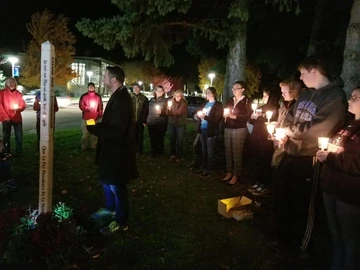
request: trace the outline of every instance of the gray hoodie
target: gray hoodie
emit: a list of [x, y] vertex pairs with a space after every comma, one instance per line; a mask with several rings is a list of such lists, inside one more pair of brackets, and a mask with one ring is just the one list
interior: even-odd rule
[[343, 82], [341, 78], [339, 78], [329, 84], [317, 90], [311, 89], [307, 89], [303, 91], [292, 110], [287, 114], [282, 127], [287, 127], [286, 134], [289, 138], [285, 146], [285, 149], [288, 154], [292, 156], [314, 156], [318, 149], [318, 137], [327, 137], [331, 138], [338, 131], [343, 127], [345, 121], [348, 105], [345, 93], [343, 89]]

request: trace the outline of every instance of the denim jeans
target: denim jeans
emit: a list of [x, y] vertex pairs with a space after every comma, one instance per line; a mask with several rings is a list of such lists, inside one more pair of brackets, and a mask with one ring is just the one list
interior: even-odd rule
[[327, 192], [323, 192], [324, 207], [326, 211], [330, 233], [332, 238], [333, 252], [333, 258], [331, 268], [331, 270], [351, 270], [360, 269], [360, 206], [348, 204], [337, 199], [335, 195]]
[[207, 130], [205, 129], [201, 131], [200, 135], [200, 139], [202, 150], [202, 169], [208, 172], [210, 172], [213, 170], [214, 156], [216, 137], [208, 137], [207, 134]]
[[179, 126], [169, 125], [170, 141], [170, 153], [171, 157], [173, 155], [177, 157], [177, 158], [181, 158], [183, 154], [183, 143], [185, 132], [185, 126]]
[[128, 220], [128, 199], [127, 188], [125, 184], [121, 184], [113, 185], [103, 184], [103, 186], [105, 197], [106, 208], [110, 211], [116, 211], [115, 217], [115, 221], [120, 224], [122, 225], [126, 225]]
[[23, 137], [22, 122], [17, 123], [13, 122], [9, 121], [11, 122], [2, 122], [3, 128], [3, 136], [4, 152], [7, 153], [11, 153], [10, 139], [11, 133], [11, 127], [14, 127], [15, 137], [15, 143], [16, 145], [15, 154], [21, 154], [22, 152], [22, 143]]

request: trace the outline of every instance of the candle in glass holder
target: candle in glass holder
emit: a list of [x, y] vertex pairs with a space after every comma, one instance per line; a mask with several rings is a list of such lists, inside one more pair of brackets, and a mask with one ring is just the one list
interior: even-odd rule
[[285, 129], [283, 128], [275, 128], [275, 135], [274, 135], [277, 140], [280, 140], [284, 138], [285, 136]]
[[198, 117], [202, 117], [204, 115], [203, 111], [198, 111], [197, 114]]
[[224, 111], [224, 115], [226, 115], [230, 113], [230, 109], [229, 108], [225, 108]]
[[256, 103], [252, 103], [251, 106], [251, 107], [252, 108], [254, 115], [257, 108], [257, 104]]
[[325, 150], [328, 148], [329, 140], [329, 138], [325, 137], [318, 137], [318, 145], [320, 149], [324, 151]]
[[271, 111], [266, 111], [265, 115], [266, 113], [266, 117], [268, 121], [269, 124], [272, 117], [273, 113], [272, 111]]
[[17, 110], [18, 108], [18, 104], [14, 104], [13, 107], [14, 110]]
[[275, 124], [271, 123], [266, 123], [267, 130], [269, 134], [273, 134], [275, 130]]
[[95, 108], [95, 101], [91, 101], [90, 103], [90, 107], [93, 108]]
[[168, 107], [171, 108], [172, 106], [172, 101], [170, 99], [168, 102]]
[[155, 105], [156, 112], [157, 111], [161, 110], [160, 109], [160, 106], [159, 105]]

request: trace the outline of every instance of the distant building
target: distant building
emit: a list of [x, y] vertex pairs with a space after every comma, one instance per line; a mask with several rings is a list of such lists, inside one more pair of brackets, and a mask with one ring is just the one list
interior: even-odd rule
[[[79, 97], [79, 96], [87, 91], [87, 85], [91, 80], [96, 86], [97, 92], [101, 94], [108, 94], [102, 82], [102, 78], [107, 66], [112, 65], [117, 65], [117, 64], [104, 59], [99, 57], [91, 57], [73, 56], [73, 62], [70, 67], [79, 75], [77, 77], [68, 82], [66, 86], [55, 86], [55, 88], [68, 94], [75, 97]], [[0, 58], [0, 70], [3, 69], [6, 76], [12, 76], [12, 65], [6, 60], [11, 56], [9, 55], [2, 55]], [[21, 65], [24, 54], [22, 53], [15, 55], [11, 55], [12, 57], [16, 57], [18, 61], [14, 67], [14, 77], [21, 76]]]
[[103, 75], [105, 71], [107, 66], [112, 65], [112, 66], [117, 64], [106, 60], [102, 58], [96, 57], [88, 57], [74, 56], [73, 58], [74, 60], [70, 67], [79, 75], [77, 77], [68, 82], [66, 90], [70, 93], [78, 96], [87, 91], [87, 85], [90, 81], [94, 83], [97, 89], [97, 92], [101, 94], [108, 94], [102, 82]]

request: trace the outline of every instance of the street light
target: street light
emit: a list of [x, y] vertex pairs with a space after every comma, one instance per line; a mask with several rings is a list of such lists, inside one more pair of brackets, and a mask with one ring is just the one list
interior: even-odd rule
[[208, 74], [209, 79], [210, 77], [210, 86], [212, 86], [213, 78], [214, 80], [215, 74], [214, 73], [209, 73], [211, 74]]
[[89, 79], [89, 83], [91, 80], [91, 76], [92, 78], [93, 72], [91, 71], [87, 71], [86, 73]]
[[138, 81], [138, 83], [141, 89], [143, 90], [145, 89], [142, 89], [143, 82], [142, 81]]
[[14, 64], [18, 62], [18, 58], [14, 57], [9, 57], [8, 60], [12, 65], [12, 77], [14, 77]]

